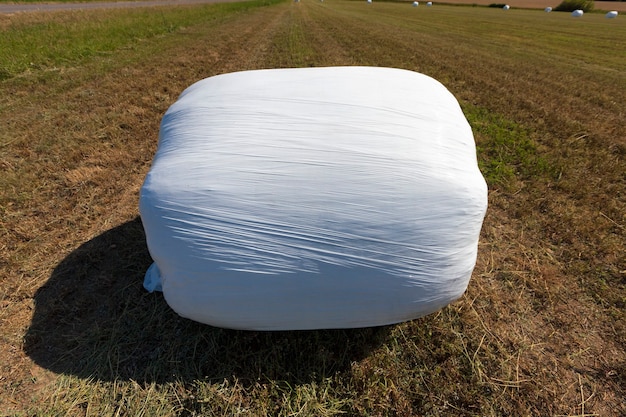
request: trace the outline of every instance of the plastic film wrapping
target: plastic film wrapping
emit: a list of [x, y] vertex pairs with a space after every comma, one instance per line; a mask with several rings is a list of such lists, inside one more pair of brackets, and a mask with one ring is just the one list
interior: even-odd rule
[[248, 71], [221, 75], [202, 80], [185, 90], [162, 119], [157, 153], [140, 193], [140, 210], [153, 263], [143, 283], [148, 290], [162, 289], [167, 303], [181, 316], [215, 326], [240, 329], [271, 330], [366, 327], [406, 321], [434, 312], [464, 294], [476, 261], [478, 239], [487, 204], [487, 185], [478, 169], [473, 134], [455, 98], [442, 84], [422, 74], [399, 69], [360, 67], [336, 67]]

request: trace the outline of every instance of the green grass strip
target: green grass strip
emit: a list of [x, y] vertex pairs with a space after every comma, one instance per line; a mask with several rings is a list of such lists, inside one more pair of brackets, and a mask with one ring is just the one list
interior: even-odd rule
[[10, 20], [8, 24], [0, 27], [0, 80], [8, 79], [23, 73], [33, 71], [75, 66], [93, 57], [106, 56], [116, 51], [135, 48], [138, 43], [158, 36], [163, 36], [189, 26], [200, 24], [209, 24], [230, 15], [253, 8], [279, 3], [285, 0], [259, 0], [245, 2], [177, 7], [152, 7], [137, 9], [62, 12], [56, 13], [52, 16], [26, 16]]
[[557, 164], [549, 160], [548, 155], [542, 155], [535, 140], [531, 129], [509, 120], [498, 114], [483, 108], [465, 104], [463, 108], [464, 113], [472, 127], [477, 145], [478, 160], [479, 166], [489, 186], [499, 186], [507, 189], [513, 187], [517, 180], [525, 180], [535, 177], [541, 178], [546, 176], [555, 179], [559, 174], [560, 170]]

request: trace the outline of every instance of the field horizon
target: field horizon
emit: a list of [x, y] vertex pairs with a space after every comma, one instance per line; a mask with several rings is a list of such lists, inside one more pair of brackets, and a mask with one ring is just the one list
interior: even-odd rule
[[[626, 416], [626, 129], [623, 106], [626, 101], [626, 57], [620, 53], [626, 34], [626, 22], [594, 13], [577, 20], [568, 15], [521, 9], [509, 14], [495, 8], [442, 6], [416, 9], [404, 4], [332, 0], [265, 1], [151, 8], [0, 15], [0, 380], [0, 416], [194, 416], [217, 415], [266, 416]], [[200, 79], [224, 73], [254, 69], [345, 66], [395, 67], [420, 72], [441, 81], [458, 100], [475, 136], [479, 166], [489, 186], [489, 207], [481, 234], [477, 263], [466, 295], [439, 312], [410, 322], [376, 328], [295, 332], [246, 332], [214, 328], [177, 317], [158, 293], [148, 294], [142, 287], [143, 276], [151, 261], [138, 211], [138, 193], [155, 153], [161, 117], [184, 89]]]

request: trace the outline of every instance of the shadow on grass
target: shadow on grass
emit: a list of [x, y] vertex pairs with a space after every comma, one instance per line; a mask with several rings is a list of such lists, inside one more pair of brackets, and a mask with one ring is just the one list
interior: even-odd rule
[[359, 329], [288, 332], [256, 332], [219, 329], [181, 318], [168, 307], [160, 293], [149, 294], [142, 288], [143, 274], [152, 261], [147, 249], [141, 220], [137, 218], [110, 230], [82, 245], [63, 260], [54, 270], [48, 282], [36, 292], [34, 317], [25, 339], [25, 351], [39, 365], [55, 372], [100, 380], [130, 379], [140, 382], [192, 381], [199, 379], [221, 380], [236, 377], [242, 384], [273, 380], [296, 384], [319, 380], [350, 367], [351, 362], [363, 358], [387, 339], [389, 327]]

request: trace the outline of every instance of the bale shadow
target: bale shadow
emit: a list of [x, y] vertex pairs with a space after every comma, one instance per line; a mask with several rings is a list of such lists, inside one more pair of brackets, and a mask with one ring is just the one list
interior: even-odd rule
[[350, 368], [351, 362], [361, 360], [387, 339], [391, 327], [339, 330], [265, 332], [239, 331], [216, 328], [181, 318], [168, 307], [160, 293], [147, 293], [142, 286], [143, 276], [151, 261], [147, 248], [141, 220], [137, 218], [112, 229], [83, 244], [57, 265], [48, 281], [36, 292], [34, 317], [25, 337], [25, 352], [39, 365], [54, 372], [107, 381], [123, 379], [149, 383], [154, 382], [237, 379], [243, 384], [271, 380], [297, 384], [317, 381]]

